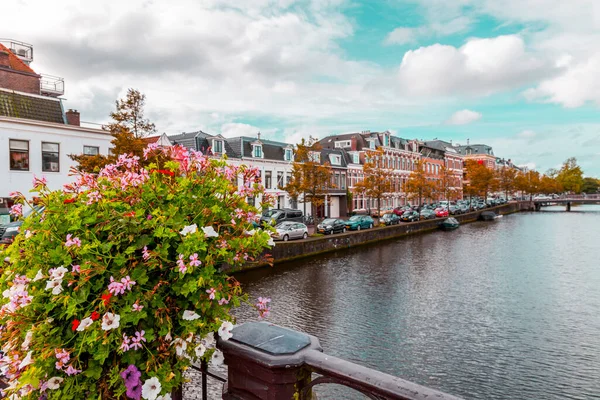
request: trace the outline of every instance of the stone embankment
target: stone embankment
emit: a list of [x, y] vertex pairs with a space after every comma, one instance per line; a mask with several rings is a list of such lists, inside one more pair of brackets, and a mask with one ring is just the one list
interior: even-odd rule
[[[444, 219], [438, 218], [434, 220], [427, 220], [410, 223], [402, 223], [398, 225], [368, 229], [340, 234], [329, 235], [301, 240], [285, 242], [279, 242], [270, 252], [274, 259], [275, 264], [339, 250], [363, 245], [439, 229], [439, 226]], [[528, 202], [514, 202], [480, 211], [454, 216], [461, 224], [477, 221], [482, 211], [493, 211], [498, 214], [503, 215], [523, 211], [529, 211], [532, 205]], [[258, 268], [263, 265], [249, 265], [242, 270]]]

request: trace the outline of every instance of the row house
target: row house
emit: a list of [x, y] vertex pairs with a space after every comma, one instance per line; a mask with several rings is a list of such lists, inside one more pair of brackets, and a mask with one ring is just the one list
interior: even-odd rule
[[392, 183], [394, 191], [388, 194], [381, 204], [381, 208], [392, 208], [406, 204], [408, 200], [403, 189], [420, 156], [417, 140], [407, 140], [392, 135], [389, 131], [377, 132], [364, 131], [359, 133], [352, 133], [329, 136], [319, 141], [323, 149], [336, 150], [341, 151], [347, 161], [347, 185], [353, 196], [351, 207], [353, 211], [362, 211], [378, 207], [376, 201], [354, 191], [355, 185], [364, 179], [363, 168], [368, 152], [374, 150], [382, 149], [384, 153], [382, 162], [384, 166], [392, 172]]
[[463, 156], [464, 161], [470, 160], [474, 160], [478, 162], [481, 162], [489, 168], [492, 169], [496, 169], [496, 160], [497, 158], [494, 154], [492, 147], [484, 144], [469, 144], [469, 139], [466, 146], [458, 145], [454, 147], [462, 157]]
[[77, 164], [67, 156], [71, 154], [108, 154], [112, 137], [104, 130], [80, 126], [80, 114], [75, 110], [64, 111], [63, 101], [60, 97], [64, 92], [64, 81], [60, 78], [37, 74], [29, 65], [33, 60], [33, 47], [28, 44], [11, 40], [0, 40], [0, 215], [5, 215], [12, 202], [8, 194], [13, 191], [28, 193], [32, 186], [33, 177], [45, 177], [51, 190], [61, 189], [63, 185], [72, 181], [68, 171]]
[[[426, 141], [421, 143], [421, 152], [425, 166], [425, 171], [432, 175], [432, 180], [436, 181], [440, 179], [441, 168], [444, 166], [453, 177], [450, 188], [451, 194], [451, 200], [462, 199], [462, 195], [464, 167], [464, 163], [463, 158], [454, 145], [450, 142], [435, 139], [431, 141]], [[446, 200], [437, 197], [435, 200]]]

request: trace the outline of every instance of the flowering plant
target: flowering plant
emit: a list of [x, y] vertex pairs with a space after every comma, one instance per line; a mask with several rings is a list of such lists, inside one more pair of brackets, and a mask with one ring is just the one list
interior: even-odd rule
[[[4, 269], [1, 277], [0, 340], [2, 347], [0, 370], [9, 382], [7, 393], [15, 398], [80, 399], [92, 396], [101, 399], [165, 399], [184, 382], [183, 371], [194, 361], [221, 357], [215, 349], [214, 332], [224, 340], [231, 338], [231, 308], [246, 300], [238, 283], [223, 272], [223, 267], [236, 267], [258, 258], [266, 247], [273, 245], [269, 231], [251, 228], [257, 210], [246, 202], [246, 197], [263, 196], [263, 207], [266, 201], [256, 168], [228, 166], [224, 160], [211, 159], [199, 153], [176, 146], [165, 149], [150, 145], [144, 156], [157, 161], [142, 169], [138, 157], [122, 155], [115, 164], [108, 165], [97, 175], [81, 173], [74, 184], [65, 185], [63, 191], [49, 191], [43, 179], [36, 179], [33, 185], [43, 212], [31, 214], [23, 223], [21, 233], [3, 253]], [[269, 313], [268, 299], [261, 298], [256, 306], [261, 316]], [[11, 212], [21, 214], [24, 195], [13, 193], [17, 204]]]

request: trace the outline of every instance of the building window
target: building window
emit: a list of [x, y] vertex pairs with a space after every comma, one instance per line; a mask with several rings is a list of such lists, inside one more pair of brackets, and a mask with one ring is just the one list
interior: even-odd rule
[[321, 154], [317, 152], [311, 152], [310, 151], [309, 156], [310, 161], [318, 163], [320, 163], [320, 156]]
[[83, 149], [83, 153], [84, 155], [88, 155], [95, 156], [99, 154], [99, 147], [97, 146], [86, 146], [84, 145]]
[[351, 141], [349, 140], [345, 140], [347, 141], [336, 141], [334, 145], [335, 148], [344, 148], [351, 147]]
[[283, 178], [284, 174], [283, 171], [277, 171], [277, 188], [282, 188], [284, 185]]
[[59, 172], [59, 143], [54, 143], [42, 142], [42, 171], [47, 172]]
[[340, 175], [337, 173], [335, 173], [334, 176], [334, 183], [333, 181], [334, 188], [340, 188]]
[[353, 153], [353, 163], [355, 164], [359, 164], [360, 160], [359, 162], [359, 154], [355, 153], [354, 155]]
[[265, 188], [267, 189], [271, 189], [272, 183], [272, 171], [265, 171]]
[[252, 206], [255, 206], [255, 197], [247, 197], [247, 203]]
[[263, 156], [262, 150], [262, 146], [260, 145], [254, 145], [253, 152], [253, 157], [258, 158], [262, 158]]
[[285, 149], [284, 158], [285, 161], [291, 161], [292, 159], [292, 149]]
[[331, 154], [330, 156], [331, 164], [334, 165], [341, 165], [341, 156], [339, 155]]
[[375, 149], [375, 142], [374, 140], [370, 140], [369, 143], [370, 150], [371, 149]]
[[213, 140], [213, 149], [212, 147], [213, 153], [223, 153], [223, 141], [219, 140]]
[[10, 170], [16, 170], [29, 171], [29, 142], [21, 140], [12, 140], [12, 138], [9, 142], [10, 152]]
[[343, 173], [341, 175], [341, 189], [346, 189], [346, 175], [347, 174]]

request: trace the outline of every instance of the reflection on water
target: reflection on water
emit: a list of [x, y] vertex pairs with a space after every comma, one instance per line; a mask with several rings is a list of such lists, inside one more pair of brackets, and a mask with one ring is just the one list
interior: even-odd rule
[[[541, 212], [510, 215], [495, 221], [469, 224], [451, 232], [438, 232], [356, 249], [243, 274], [237, 277], [252, 297], [267, 295], [273, 298], [271, 322], [303, 331], [318, 337], [326, 352], [444, 391], [470, 399], [600, 399], [600, 264], [599, 260], [600, 206], [581, 206], [568, 213], [561, 207], [547, 207]], [[326, 389], [322, 398], [356, 398], [345, 392]], [[239, 321], [256, 317], [249, 310], [239, 310]]]

